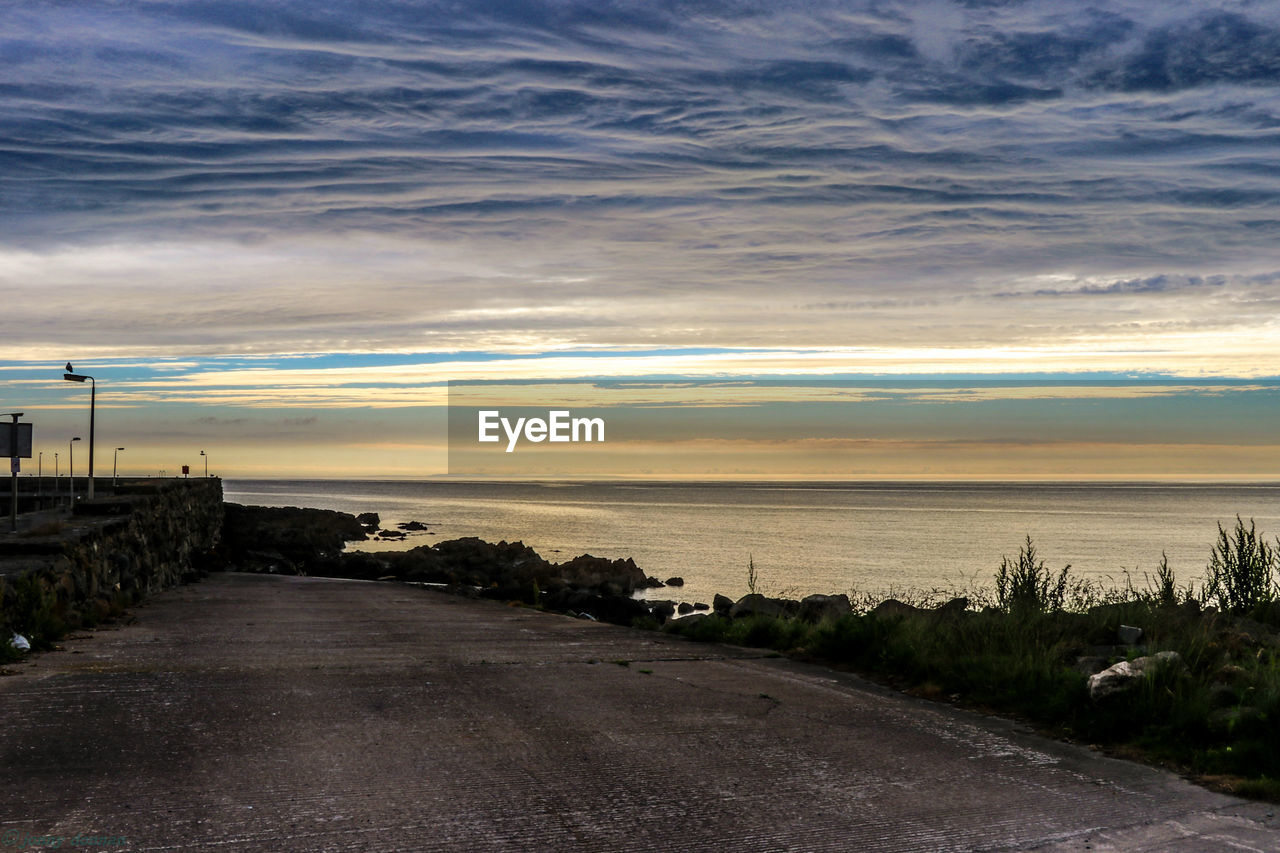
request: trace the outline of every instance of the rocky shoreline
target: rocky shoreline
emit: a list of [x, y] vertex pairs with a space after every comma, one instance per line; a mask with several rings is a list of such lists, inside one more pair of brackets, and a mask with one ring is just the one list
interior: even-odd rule
[[697, 621], [713, 612], [729, 619], [760, 615], [792, 615], [811, 622], [852, 612], [848, 596], [811, 595], [800, 601], [749, 594], [736, 601], [718, 594], [711, 603], [635, 597], [637, 590], [682, 587], [679, 576], [663, 581], [647, 575], [630, 558], [614, 560], [583, 554], [561, 563], [550, 562], [522, 542], [489, 542], [470, 536], [397, 551], [376, 552], [344, 551], [346, 542], [374, 539], [393, 540], [428, 529], [428, 525], [415, 521], [400, 525], [397, 531], [380, 529], [381, 521], [376, 513], [351, 514], [310, 508], [247, 506], [227, 502], [219, 560], [228, 570], [392, 581], [436, 585], [456, 594], [523, 603], [590, 619], [626, 626], [644, 619], [661, 625], [678, 616]]

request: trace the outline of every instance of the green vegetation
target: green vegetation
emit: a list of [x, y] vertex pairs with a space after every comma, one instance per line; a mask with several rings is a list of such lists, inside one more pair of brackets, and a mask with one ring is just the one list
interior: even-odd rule
[[1235, 531], [1231, 535], [1218, 523], [1219, 538], [1214, 547], [1208, 567], [1205, 587], [1206, 599], [1213, 602], [1224, 611], [1239, 614], [1247, 613], [1275, 601], [1277, 559], [1275, 551], [1258, 536], [1252, 519], [1247, 531], [1238, 515]]
[[[1276, 552], [1238, 518], [1234, 532], [1222, 530], [1209, 563], [1202, 596], [1216, 606], [1202, 609], [1189, 586], [1180, 590], [1165, 556], [1144, 589], [1106, 589], [1071, 579], [1068, 568], [1048, 570], [1029, 537], [1016, 562], [1004, 558], [995, 575], [995, 596], [968, 593], [971, 607], [940, 606], [938, 591], [874, 606], [872, 598], [862, 595], [853, 612], [815, 624], [790, 617], [753, 616], [735, 619], [719, 615], [670, 621], [663, 630], [694, 639], [763, 648], [852, 668], [928, 698], [946, 699], [1026, 719], [1059, 736], [1177, 767], [1216, 787], [1280, 802], [1280, 604], [1275, 593]], [[1111, 664], [1165, 651], [1177, 652], [1178, 661], [1146, 670], [1120, 696], [1090, 695], [1089, 676]], [[1125, 646], [1117, 637], [1122, 625], [1142, 628], [1140, 644]]]
[[1012, 563], [1004, 556], [995, 577], [996, 594], [1000, 609], [1006, 612], [1020, 615], [1058, 611], [1062, 609], [1066, 593], [1070, 564], [1063, 568], [1055, 577], [1053, 572], [1046, 568], [1043, 560], [1037, 560], [1037, 552], [1029, 534], [1016, 563]]
[[33, 650], [42, 651], [52, 649], [54, 642], [65, 633], [67, 626], [54, 612], [53, 597], [39, 577], [33, 573], [0, 582], [0, 593], [4, 602], [3, 617], [0, 621], [0, 662], [9, 662], [19, 659], [22, 655], [8, 641], [14, 633], [20, 634], [28, 639]]

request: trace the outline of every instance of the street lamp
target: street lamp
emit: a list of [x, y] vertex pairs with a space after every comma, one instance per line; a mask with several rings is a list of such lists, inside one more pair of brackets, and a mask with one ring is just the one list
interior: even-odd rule
[[75, 373], [72, 364], [68, 362], [65, 369], [64, 380], [82, 383], [87, 380], [91, 383], [91, 409], [89, 447], [89, 465], [88, 498], [93, 500], [94, 496], [94, 424], [96, 404], [96, 383], [93, 376]]
[[208, 478], [208, 457], [205, 451], [201, 450], [199, 455], [204, 457], [204, 474], [205, 478]]
[[73, 437], [69, 442], [69, 494], [71, 506], [74, 506], [74, 458], [73, 454], [74, 442], [83, 440], [79, 437]]
[[117, 484], [117, 470], [118, 452], [127, 448], [121, 447], [117, 447], [113, 453], [113, 489]]
[[37, 498], [42, 497], [43, 482], [42, 477], [42, 464], [43, 450], [38, 453], [38, 470], [37, 493]]

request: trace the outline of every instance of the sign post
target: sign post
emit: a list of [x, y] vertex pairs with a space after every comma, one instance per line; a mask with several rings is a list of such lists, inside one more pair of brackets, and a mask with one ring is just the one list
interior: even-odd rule
[[21, 424], [17, 421], [25, 413], [18, 412], [0, 416], [12, 417], [12, 422], [8, 424], [0, 424], [0, 447], [4, 448], [4, 452], [11, 460], [11, 509], [10, 526], [12, 532], [18, 528], [16, 522], [18, 501], [18, 475], [20, 468], [20, 458], [30, 458], [32, 454], [32, 425], [28, 423]]

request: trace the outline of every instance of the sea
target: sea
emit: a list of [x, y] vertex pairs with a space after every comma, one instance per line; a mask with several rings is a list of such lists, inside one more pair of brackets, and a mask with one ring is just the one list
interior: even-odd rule
[[679, 576], [685, 585], [647, 591], [647, 596], [708, 603], [717, 592], [736, 599], [753, 588], [766, 594], [799, 597], [812, 593], [848, 593], [855, 597], [942, 595], [990, 589], [1003, 556], [1015, 560], [1029, 536], [1048, 569], [1071, 565], [1071, 576], [1102, 588], [1145, 587], [1164, 554], [1180, 584], [1201, 582], [1221, 523], [1230, 529], [1238, 515], [1273, 541], [1280, 532], [1280, 484], [1105, 483], [525, 482], [274, 480], [226, 480], [226, 501], [269, 506], [304, 506], [380, 515], [384, 529], [411, 521], [427, 523], [430, 532], [414, 534], [404, 540], [352, 542], [349, 550], [398, 550], [460, 537], [524, 542], [555, 563], [583, 554], [634, 560], [646, 574], [664, 580]]

